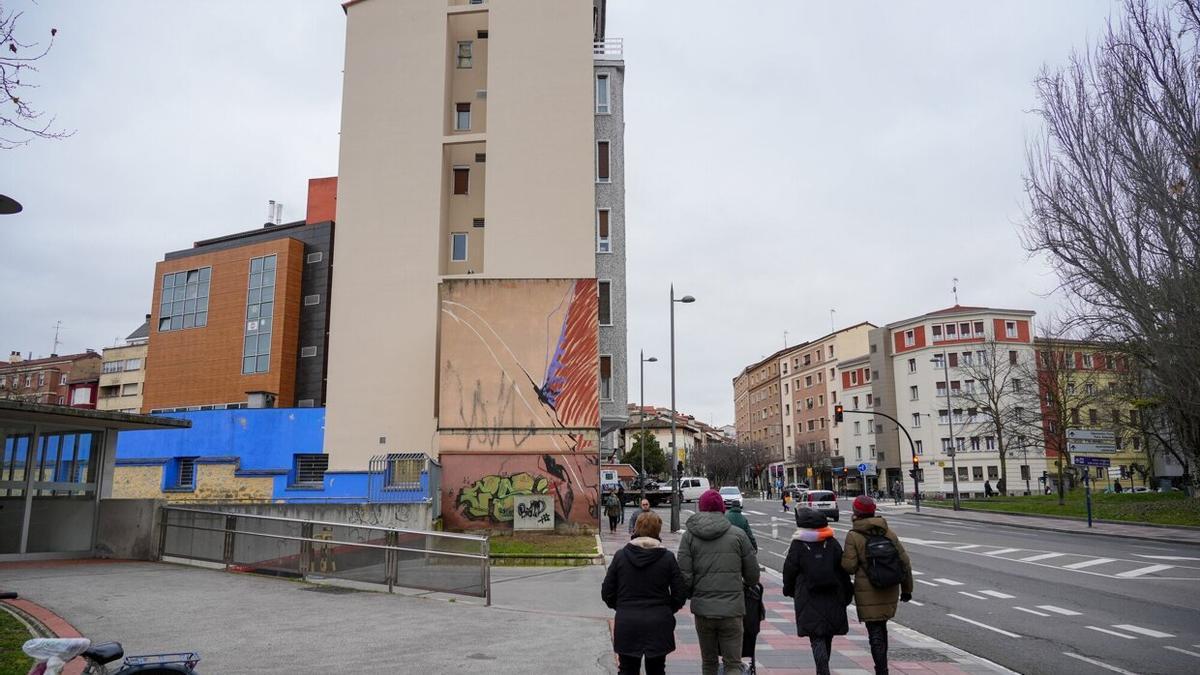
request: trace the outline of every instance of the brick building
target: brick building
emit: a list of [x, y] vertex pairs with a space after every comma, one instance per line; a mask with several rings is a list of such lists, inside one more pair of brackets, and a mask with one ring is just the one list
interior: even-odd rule
[[69, 405], [85, 408], [94, 408], [96, 400], [95, 391], [101, 365], [101, 354], [88, 350], [82, 353], [34, 359], [24, 359], [18, 351], [12, 351], [7, 362], [0, 364], [0, 398], [20, 400], [24, 402], [54, 405]]
[[142, 408], [146, 412], [183, 411], [247, 407], [253, 394], [260, 394], [265, 407], [318, 407], [324, 405], [329, 292], [331, 279], [335, 178], [310, 180], [307, 219], [290, 223], [268, 223], [262, 228], [197, 242], [192, 248], [168, 253], [156, 266]]

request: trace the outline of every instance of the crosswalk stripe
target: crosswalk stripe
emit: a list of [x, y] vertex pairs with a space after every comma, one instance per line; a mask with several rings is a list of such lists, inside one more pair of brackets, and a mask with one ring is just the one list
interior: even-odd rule
[[1042, 617], [1048, 617], [1051, 615], [1049, 614], [1022, 607], [1016, 606], [1013, 609], [1036, 615]]
[[1064, 655], [1083, 661], [1092, 665], [1100, 667], [1113, 672], [1119, 673], [1123, 675], [1135, 675], [1134, 673], [1106, 663], [1077, 654], [1070, 652], [1063, 652]]
[[1081, 569], [1088, 567], [1096, 566], [1116, 561], [1114, 559], [1106, 558], [1096, 558], [1066, 565], [1063, 566], [1064, 569], [1070, 569], [1074, 570]]
[[982, 547], [982, 545], [972, 544], [965, 545], [961, 545], [952, 547], [956, 550], [969, 550]]
[[1006, 554], [1016, 552], [1022, 550], [1017, 548], [1004, 548], [996, 550], [985, 552], [984, 555], [994, 556]]
[[1135, 640], [1137, 637], [1099, 627], [1089, 625], [1085, 628], [1092, 630], [1122, 638], [1130, 640]]
[[748, 510], [743, 511], [747, 514], [762, 516], [766, 515], [767, 514], [761, 512], [749, 510]]
[[1126, 578], [1134, 578], [1174, 568], [1172, 565], [1157, 564], [1116, 574], [1117, 577]]
[[1062, 556], [1065, 554], [1059, 553], [1045, 553], [1043, 554], [1035, 555], [1019, 559], [1018, 560], [1022, 562], [1034, 562]]
[[937, 587], [940, 585], [935, 583], [921, 579], [917, 579], [915, 580], [918, 584], [919, 583], [933, 587]]
[[915, 576], [921, 576], [925, 573], [916, 570], [912, 570], [912, 574]]
[[980, 590], [979, 593], [1000, 599], [1011, 599], [1015, 598], [1015, 596], [1000, 592], [991, 590]]
[[[1163, 648], [1170, 650], [1180, 653], [1200, 658], [1200, 653], [1194, 652], [1184, 649], [1168, 645]], [[1199, 647], [1200, 645], [1193, 645]]]
[[989, 599], [984, 596], [965, 591], [959, 591], [959, 593], [965, 596], [970, 597], [974, 599], [987, 601]]
[[1020, 635], [998, 628], [970, 619], [954, 614], [946, 614], [948, 616], [973, 625], [993, 631], [1012, 638], [1020, 638]]
[[1042, 605], [1036, 607], [1043, 610], [1067, 616], [1078, 616], [1082, 613], [1072, 610], [1066, 609], [1051, 605]]
[[963, 585], [962, 583], [951, 579], [943, 578], [936, 578], [935, 581], [946, 585], [953, 586], [959, 586]]
[[1113, 625], [1113, 628], [1130, 632], [1138, 633], [1149, 637], [1158, 638], [1174, 638], [1175, 635], [1151, 629], [1143, 628], [1138, 626], [1127, 624], [1123, 624], [1121, 625]]

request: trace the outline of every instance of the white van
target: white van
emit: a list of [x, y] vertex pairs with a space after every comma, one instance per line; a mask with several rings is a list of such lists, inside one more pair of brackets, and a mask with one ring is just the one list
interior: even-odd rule
[[697, 501], [703, 493], [711, 488], [710, 484], [707, 478], [701, 477], [681, 477], [680, 482], [681, 495], [682, 502]]

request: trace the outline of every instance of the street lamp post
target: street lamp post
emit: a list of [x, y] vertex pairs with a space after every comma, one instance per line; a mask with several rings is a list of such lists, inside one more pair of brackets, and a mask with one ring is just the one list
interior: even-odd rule
[[[956, 462], [957, 448], [953, 431], [953, 413], [948, 366], [948, 354], [943, 352], [941, 356], [945, 379], [947, 404], [948, 403], [947, 418], [950, 441], [949, 447], [951, 455], [952, 467], [953, 502], [953, 510], [961, 510]], [[936, 364], [938, 360], [936, 357], [930, 361]]]
[[693, 303], [696, 299], [692, 296], [686, 295], [679, 299], [675, 299], [673, 284], [671, 284], [670, 291], [670, 377], [671, 399], [671, 445], [673, 482], [672, 489], [671, 532], [677, 532], [680, 528], [680, 481], [679, 462], [677, 453], [676, 428], [675, 360], [675, 341], [674, 304], [679, 303]]
[[640, 479], [641, 487], [641, 500], [646, 498], [645, 482], [646, 482], [645, 460], [646, 444], [644, 423], [645, 419], [644, 386], [644, 365], [648, 362], [657, 362], [657, 358], [652, 356], [647, 359], [644, 355], [644, 350], [640, 350], [640, 397], [639, 420], [639, 433], [638, 437], [641, 443], [641, 475]]

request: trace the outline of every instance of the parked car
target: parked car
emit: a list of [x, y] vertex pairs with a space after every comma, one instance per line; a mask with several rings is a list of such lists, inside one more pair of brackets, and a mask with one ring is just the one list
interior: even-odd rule
[[741, 507], [743, 500], [743, 496], [739, 488], [735, 486], [720, 487], [719, 492], [722, 497], [725, 507], [728, 508], [735, 505]]
[[697, 501], [701, 495], [711, 487], [708, 479], [704, 477], [681, 477], [680, 482], [680, 489], [682, 496], [682, 501]]
[[808, 490], [799, 504], [820, 512], [830, 520], [838, 521], [840, 514], [836, 494], [828, 490]]

